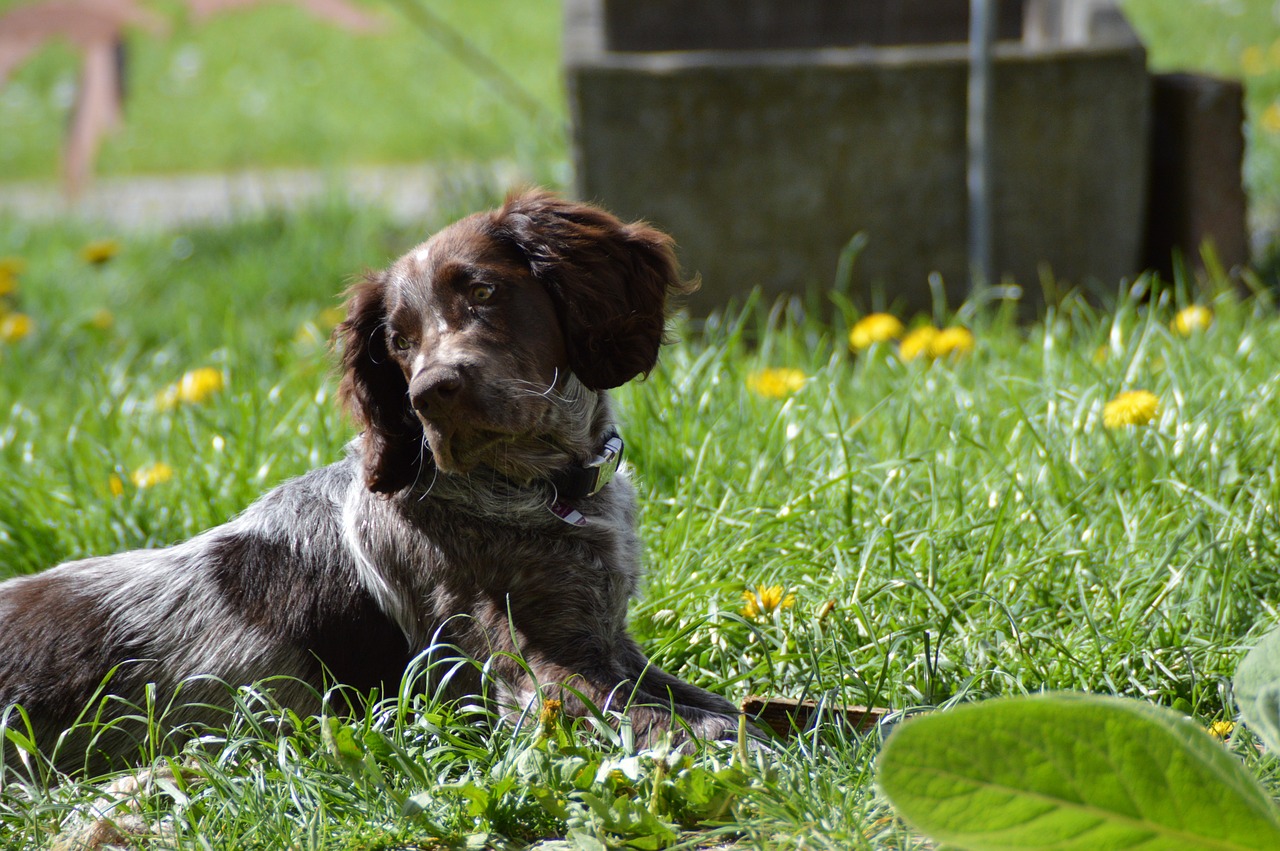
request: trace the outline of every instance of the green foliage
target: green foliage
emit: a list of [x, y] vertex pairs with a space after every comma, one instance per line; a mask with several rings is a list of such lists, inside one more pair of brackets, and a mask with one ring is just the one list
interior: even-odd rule
[[1280, 812], [1267, 794], [1225, 749], [1182, 713], [1136, 701], [1072, 694], [987, 701], [905, 721], [887, 740], [879, 762], [878, 782], [904, 818], [934, 838], [964, 849], [1100, 849], [1105, 848], [1256, 849], [1280, 846]]
[[1280, 752], [1280, 628], [1269, 633], [1248, 652], [1236, 672], [1234, 683], [1234, 693], [1242, 715], [1250, 727], [1267, 745], [1273, 752]]
[[[240, 688], [225, 732], [213, 731], [149, 761], [152, 777], [138, 784], [142, 791], [96, 806], [116, 818], [136, 814], [149, 824], [152, 838], [196, 848], [216, 836], [231, 838], [231, 846], [274, 848], [301, 841], [312, 847], [342, 847], [371, 841], [374, 847], [403, 847], [403, 843], [476, 848], [517, 848], [546, 837], [567, 837], [580, 848], [668, 849], [695, 831], [704, 836], [726, 829], [742, 797], [766, 790], [777, 774], [759, 758], [739, 764], [728, 750], [695, 754], [665, 747], [639, 752], [624, 747], [617, 733], [556, 717], [541, 725], [501, 726], [482, 736], [476, 722], [495, 723], [478, 710], [440, 704], [419, 695], [369, 706], [362, 716], [351, 717], [337, 699], [321, 715], [303, 719], [274, 703], [269, 693]], [[104, 792], [90, 783], [53, 777], [16, 726], [3, 730], [6, 741], [25, 755], [8, 766], [0, 793], [0, 823], [10, 828], [4, 836], [67, 834], [86, 817], [88, 802]]]
[[487, 842], [512, 834], [514, 824], [540, 825], [546, 835], [563, 835], [582, 847], [666, 848], [678, 841], [685, 831], [714, 826], [728, 815], [735, 800], [750, 786], [767, 781], [765, 770], [747, 771], [714, 754], [701, 760], [667, 747], [637, 754], [615, 755], [589, 742], [592, 737], [566, 725], [556, 724], [553, 730], [523, 741], [517, 751], [491, 769], [488, 776], [466, 778], [422, 791], [407, 799], [406, 815], [446, 821], [460, 810], [470, 820], [467, 829]]
[[[488, 82], [437, 41], [415, 28], [401, 6], [357, 0], [357, 5], [381, 22], [381, 30], [370, 34], [346, 32], [289, 4], [271, 4], [222, 12], [201, 23], [180, 3], [151, 6], [172, 24], [168, 36], [132, 31], [128, 38], [127, 94], [124, 127], [103, 144], [98, 174], [199, 171], [288, 166], [337, 168], [354, 163], [514, 160], [541, 173], [541, 165], [564, 160], [564, 138], [557, 128], [531, 127], [527, 113], [494, 91]], [[558, 62], [559, 0], [420, 0], [483, 54], [491, 57], [555, 116], [565, 114]], [[78, 73], [78, 55], [57, 43], [20, 66], [0, 96], [0, 173], [9, 178], [55, 178], [70, 99]], [[0, 0], [2, 9], [22, 0]]]
[[[938, 321], [968, 324], [978, 343], [970, 355], [936, 361], [904, 360], [891, 343], [853, 354], [845, 344], [852, 304], [827, 316], [798, 303], [747, 304], [702, 321], [683, 321], [653, 376], [616, 393], [642, 509], [647, 585], [630, 618], [639, 639], [665, 669], [738, 700], [750, 693], [814, 699], [824, 708], [817, 728], [745, 767], [718, 753], [639, 754], [595, 719], [571, 729], [572, 738], [498, 725], [462, 708], [409, 699], [352, 717], [292, 720], [265, 695], [248, 691], [227, 726], [185, 746], [158, 739], [147, 757], [199, 765], [198, 780], [144, 795], [141, 812], [178, 832], [177, 847], [407, 847], [485, 842], [515, 846], [572, 833], [581, 847], [725, 842], [753, 848], [927, 848], [894, 815], [872, 781], [879, 734], [856, 736], [835, 722], [832, 707], [864, 703], [903, 712], [973, 699], [1069, 689], [1182, 706], [1203, 724], [1235, 716], [1229, 684], [1244, 643], [1279, 600], [1280, 506], [1280, 324], [1270, 306], [1210, 281], [1138, 282], [1103, 308], [1067, 294], [1032, 325], [1018, 326], [1010, 310], [938, 305]], [[338, 459], [353, 430], [334, 403], [327, 313], [355, 272], [387, 262], [445, 221], [495, 200], [459, 195], [419, 231], [337, 206], [230, 226], [129, 236], [113, 259], [93, 267], [78, 252], [100, 232], [0, 220], [0, 254], [26, 261], [5, 306], [33, 317], [34, 332], [0, 347], [0, 575], [28, 573], [73, 557], [176, 542], [225, 520], [280, 480]], [[71, 782], [34, 770], [0, 788], [0, 831], [38, 848], [98, 793], [93, 782]], [[1143, 388], [1157, 395], [1161, 409], [1150, 425], [1105, 429], [1101, 409], [1118, 391]], [[191, 370], [212, 365], [227, 383], [205, 400], [164, 408], [156, 400]], [[750, 374], [771, 366], [799, 370], [805, 378], [797, 391], [774, 399], [746, 389]], [[1248, 771], [1278, 789], [1278, 763], [1256, 754], [1245, 731], [1228, 744]], [[1187, 338], [1169, 329], [1177, 310], [1192, 303], [1213, 307], [1213, 324]], [[172, 480], [137, 486], [132, 476], [154, 461], [171, 465]], [[743, 593], [777, 586], [776, 604], [746, 611]], [[6, 748], [20, 767], [21, 723], [13, 723]]]
[[[174, 768], [129, 805], [159, 832], [158, 848], [367, 848], [518, 847], [561, 836], [573, 847], [933, 848], [902, 825], [872, 782], [879, 735], [856, 736], [835, 722], [831, 707], [862, 702], [903, 712], [979, 698], [1070, 688], [1179, 707], [1204, 724], [1242, 712], [1256, 732], [1273, 739], [1272, 675], [1242, 665], [1235, 696], [1227, 687], [1246, 639], [1280, 599], [1280, 473], [1280, 322], [1267, 302], [1241, 299], [1213, 272], [1207, 281], [1133, 282], [1104, 307], [1065, 294], [1034, 324], [1018, 327], [1010, 310], [936, 304], [934, 321], [966, 323], [979, 341], [971, 357], [905, 362], [889, 344], [851, 356], [843, 341], [858, 312], [846, 297], [829, 320], [825, 297], [767, 306], [754, 301], [684, 326], [653, 377], [617, 393], [641, 505], [649, 577], [631, 623], [661, 666], [736, 700], [749, 692], [813, 698], [824, 708], [817, 728], [744, 764], [721, 752], [635, 752], [625, 736], [598, 722], [495, 726], [483, 712], [417, 697], [314, 718], [293, 717], [261, 690], [240, 689], [226, 726], [185, 744], [155, 736], [144, 759]], [[405, 229], [376, 214], [336, 206], [220, 227], [130, 236], [112, 261], [93, 267], [78, 252], [98, 232], [0, 219], [0, 256], [21, 256], [27, 267], [4, 307], [33, 317], [34, 334], [0, 346], [0, 578], [41, 569], [68, 558], [174, 542], [225, 520], [278, 481], [339, 457], [352, 429], [336, 408], [325, 340], [339, 292], [359, 269], [381, 265], [445, 221], [494, 201], [457, 189], [434, 220]], [[554, 178], [565, 140], [539, 130], [433, 41], [378, 6], [394, 26], [378, 37], [341, 34], [286, 6], [191, 23], [181, 18], [171, 40], [132, 34], [129, 121], [100, 159], [103, 172], [432, 159], [515, 158]], [[1233, 72], [1250, 46], [1272, 57], [1271, 3], [1128, 1], [1157, 65]], [[431, 6], [558, 114], [557, 3], [430, 2]], [[15, 847], [44, 847], [101, 795], [101, 778], [57, 778], [30, 747], [19, 715], [3, 731], [8, 764], [0, 781], [0, 836]], [[0, 170], [13, 177], [53, 175], [74, 58], [56, 47], [22, 68], [0, 99]], [[1264, 119], [1280, 79], [1280, 65], [1249, 74], [1250, 188], [1264, 219], [1274, 207], [1276, 136]], [[1210, 776], [1223, 764], [1184, 723], [1126, 703], [1118, 723], [1143, 747], [1177, 738]], [[1100, 411], [1117, 392], [1140, 387], [1157, 394], [1161, 411], [1150, 426], [1105, 430]], [[191, 368], [215, 366], [228, 384], [207, 401], [164, 409], [155, 400]], [[1239, 730], [1225, 751], [1270, 790], [1280, 789], [1280, 767]], [[745, 389], [748, 375], [769, 366], [797, 369], [806, 377], [797, 393], [766, 399]], [[1175, 310], [1193, 303], [1214, 308], [1213, 326], [1185, 339], [1168, 327]], [[744, 614], [742, 593], [774, 585], [795, 604]], [[173, 480], [138, 486], [132, 476], [155, 461], [171, 465]], [[1258, 803], [1248, 781], [1229, 774], [1218, 794]], [[1000, 743], [1012, 757], [1039, 743], [1005, 734]]]

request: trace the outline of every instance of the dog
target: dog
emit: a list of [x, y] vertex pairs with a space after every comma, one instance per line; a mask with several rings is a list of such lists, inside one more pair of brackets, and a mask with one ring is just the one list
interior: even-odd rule
[[[641, 575], [635, 492], [620, 461], [623, 445], [608, 392], [655, 367], [672, 300], [692, 289], [679, 273], [670, 237], [644, 223], [625, 223], [602, 209], [531, 189], [508, 197], [500, 208], [472, 215], [446, 227], [381, 271], [366, 274], [346, 294], [346, 316], [333, 333], [340, 353], [339, 399], [361, 430], [340, 461], [279, 485], [230, 521], [174, 546], [79, 560], [0, 584], [0, 708], [16, 730], [21, 706], [41, 746], [47, 748], [103, 693], [123, 707], [172, 702], [166, 722], [216, 724], [230, 686], [272, 679], [275, 698], [301, 713], [315, 712], [327, 682], [393, 693], [414, 657], [445, 646], [480, 663], [438, 685], [451, 696], [487, 693], [504, 711], [519, 713], [552, 696], [572, 715], [588, 712], [585, 702], [625, 713], [641, 745], [671, 730], [703, 739], [730, 738], [739, 714], [727, 700], [681, 680], [652, 664], [627, 630], [627, 609]], [[106, 760], [137, 760], [139, 731], [120, 721], [75, 744]], [[85, 758], [64, 740], [58, 759], [71, 766]]]

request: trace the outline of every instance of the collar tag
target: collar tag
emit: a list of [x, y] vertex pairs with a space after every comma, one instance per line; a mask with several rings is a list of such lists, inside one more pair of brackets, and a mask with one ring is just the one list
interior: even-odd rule
[[586, 465], [586, 470], [594, 473], [594, 479], [591, 483], [587, 495], [594, 495], [611, 481], [621, 464], [624, 445], [621, 436], [613, 431], [608, 437], [600, 454]]
[[611, 430], [606, 436], [603, 446], [598, 454], [584, 465], [563, 470], [551, 477], [550, 482], [554, 489], [554, 495], [547, 507], [552, 514], [569, 525], [579, 527], [586, 526], [589, 522], [585, 516], [565, 501], [587, 498], [596, 495], [614, 478], [621, 464], [624, 447], [623, 440], [616, 430]]
[[548, 509], [551, 513], [564, 522], [570, 525], [578, 527], [586, 526], [588, 522], [586, 518], [583, 514], [572, 507], [561, 501], [558, 500], [548, 505]]

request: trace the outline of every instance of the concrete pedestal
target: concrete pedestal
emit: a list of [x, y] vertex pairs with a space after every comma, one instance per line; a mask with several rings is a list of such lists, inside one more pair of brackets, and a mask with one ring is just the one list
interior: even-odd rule
[[[567, 0], [565, 57], [578, 195], [601, 202], [623, 216], [648, 219], [676, 236], [685, 270], [702, 274], [703, 286], [690, 308], [704, 313], [759, 285], [770, 295], [832, 285], [840, 250], [855, 233], [864, 232], [870, 241], [854, 268], [854, 292], [864, 303], [875, 287], [911, 308], [928, 307], [928, 273], [941, 272], [954, 305], [967, 294], [965, 131], [967, 46], [960, 40], [920, 44], [831, 47], [773, 48], [759, 44], [760, 28], [749, 29], [751, 49], [656, 50], [660, 33], [642, 32], [628, 43], [609, 7], [631, 5], [636, 15], [653, 0]], [[1148, 173], [1150, 96], [1144, 49], [1129, 31], [1081, 44], [1057, 44], [1046, 38], [998, 41], [994, 57], [994, 265], [1036, 297], [1042, 268], [1071, 283], [1098, 281], [1108, 291], [1141, 267]], [[646, 50], [619, 50], [608, 39], [611, 13], [615, 38]], [[951, 0], [929, 0], [937, 15]]]

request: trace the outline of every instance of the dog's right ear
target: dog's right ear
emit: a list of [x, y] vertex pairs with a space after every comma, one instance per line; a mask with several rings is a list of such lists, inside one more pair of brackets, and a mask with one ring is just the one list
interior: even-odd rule
[[335, 328], [334, 337], [341, 350], [342, 374], [338, 390], [339, 400], [364, 432], [362, 449], [365, 484], [372, 492], [395, 493], [416, 481], [424, 455], [422, 429], [408, 402], [408, 386], [401, 370], [388, 352], [386, 333], [386, 300], [388, 276], [384, 271], [368, 274], [346, 292], [346, 318]]
[[600, 390], [616, 387], [653, 369], [663, 342], [670, 297], [695, 290], [698, 282], [681, 279], [671, 237], [641, 222], [625, 223], [599, 207], [567, 201], [540, 189], [509, 195], [503, 207], [489, 215], [496, 234], [512, 243], [524, 256], [534, 278], [543, 284], [558, 312], [570, 368], [588, 389]]

